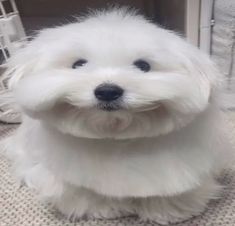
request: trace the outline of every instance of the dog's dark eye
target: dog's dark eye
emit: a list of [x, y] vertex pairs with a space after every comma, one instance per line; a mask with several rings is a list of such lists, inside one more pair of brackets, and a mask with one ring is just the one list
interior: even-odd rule
[[87, 60], [83, 59], [81, 59], [77, 60], [77, 61], [73, 63], [72, 68], [75, 69], [79, 67], [81, 67], [87, 63]]
[[151, 67], [149, 63], [144, 60], [139, 59], [139, 60], [134, 61], [134, 63], [133, 64], [138, 68], [144, 72], [146, 72], [150, 71]]

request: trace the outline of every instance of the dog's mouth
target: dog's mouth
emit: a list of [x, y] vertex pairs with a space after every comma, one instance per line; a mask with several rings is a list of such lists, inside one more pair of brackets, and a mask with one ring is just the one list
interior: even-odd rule
[[126, 110], [130, 110], [134, 112], [140, 112], [151, 111], [156, 109], [160, 107], [161, 105], [161, 103], [155, 103], [147, 104], [143, 106], [138, 107], [134, 107], [128, 106], [123, 103], [117, 102], [99, 102], [96, 107], [101, 110], [106, 111], [116, 111], [125, 109]]
[[97, 104], [97, 108], [104, 111], [115, 111], [123, 109], [123, 105], [122, 107], [121, 103], [117, 102], [100, 102]]
[[148, 111], [153, 111], [159, 108], [164, 107], [163, 103], [159, 101], [147, 102], [140, 105], [134, 105], [129, 103], [122, 100], [118, 100], [116, 101], [100, 101], [95, 104], [88, 106], [90, 105], [84, 106], [80, 106], [79, 104], [75, 104], [71, 102], [58, 103], [55, 108], [58, 109], [56, 110], [61, 109], [66, 110], [64, 109], [80, 111], [93, 110], [100, 110], [106, 112], [124, 111], [122, 110], [127, 111], [135, 113], [147, 112]]

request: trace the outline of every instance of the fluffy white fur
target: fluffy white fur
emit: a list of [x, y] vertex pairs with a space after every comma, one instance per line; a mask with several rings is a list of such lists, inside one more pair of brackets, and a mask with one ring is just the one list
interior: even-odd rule
[[[55, 28], [43, 30], [28, 46], [18, 52], [10, 61], [11, 76], [9, 86], [22, 113], [22, 124], [15, 134], [6, 141], [9, 156], [14, 159], [16, 171], [28, 186], [35, 188], [41, 196], [53, 204], [67, 216], [77, 218], [85, 216], [113, 218], [125, 215], [138, 215], [145, 220], [151, 220], [163, 224], [180, 221], [201, 213], [210, 199], [217, 197], [219, 187], [214, 178], [215, 173], [223, 166], [227, 145], [221, 131], [223, 124], [216, 99], [217, 92], [221, 79], [219, 74], [208, 57], [176, 35], [151, 23], [139, 15], [124, 9], [93, 14], [75, 23]], [[102, 83], [116, 84], [125, 90], [119, 110], [114, 111], [99, 110], [93, 90]], [[145, 59], [151, 66], [151, 70], [145, 73], [134, 66], [133, 62], [138, 59]], [[78, 69], [72, 69], [72, 64], [81, 57], [89, 62]]]

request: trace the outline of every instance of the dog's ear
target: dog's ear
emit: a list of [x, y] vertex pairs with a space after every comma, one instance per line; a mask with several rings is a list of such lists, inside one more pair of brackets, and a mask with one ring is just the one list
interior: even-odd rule
[[39, 50], [30, 44], [29, 44], [24, 47], [20, 49], [11, 57], [7, 63], [7, 69], [4, 74], [3, 77], [7, 84], [8, 89], [13, 89], [22, 78], [31, 74], [37, 65], [39, 61], [40, 63], [39, 56]]
[[17, 112], [20, 112], [20, 109], [13, 94], [14, 89], [22, 78], [31, 74], [32, 74], [40, 62], [40, 48], [36, 48], [36, 46], [29, 43], [17, 51], [12, 55], [7, 63], [7, 68], [1, 77], [0, 84], [1, 88], [0, 95], [0, 106], [4, 111], [1, 115], [7, 116], [10, 120], [14, 120], [17, 118], [18, 121], [18, 116]]
[[210, 58], [210, 56], [206, 54], [192, 46], [188, 46], [189, 48], [184, 49], [182, 52], [184, 59], [185, 64], [184, 65], [195, 83], [199, 88], [202, 95], [201, 95], [204, 99], [205, 103], [208, 103], [213, 96], [214, 92], [216, 92], [222, 85], [223, 80], [221, 74], [218, 70], [216, 66]]

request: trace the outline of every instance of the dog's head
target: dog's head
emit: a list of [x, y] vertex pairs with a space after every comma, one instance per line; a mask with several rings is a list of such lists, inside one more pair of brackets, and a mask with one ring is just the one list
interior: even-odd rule
[[115, 10], [111, 12], [97, 13], [75, 23], [41, 31], [37, 37], [26, 47], [18, 52], [10, 61], [10, 67], [15, 69], [12, 77], [9, 82], [9, 86], [15, 93], [15, 97], [23, 112], [31, 117], [41, 120], [63, 132], [79, 137], [98, 138], [114, 138], [119, 139], [155, 136], [168, 133], [186, 125], [197, 115], [207, 108], [211, 94], [217, 83], [216, 71], [210, 60], [198, 50], [173, 33], [163, 29], [149, 22], [141, 16], [129, 13], [125, 10]]

